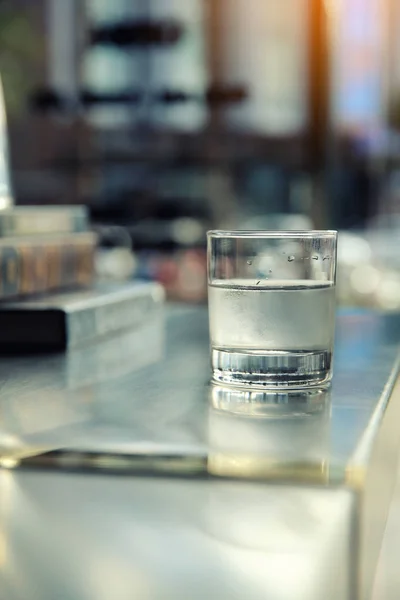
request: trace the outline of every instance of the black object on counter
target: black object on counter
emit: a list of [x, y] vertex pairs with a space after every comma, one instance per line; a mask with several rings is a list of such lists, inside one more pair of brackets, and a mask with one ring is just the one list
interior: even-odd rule
[[37, 296], [27, 300], [0, 304], [0, 352], [5, 353], [23, 351], [29, 352], [54, 350], [60, 351], [96, 341], [105, 336], [126, 331], [153, 317], [155, 311], [160, 309], [164, 298], [163, 288], [157, 283], [136, 283], [119, 284], [100, 284], [90, 289], [68, 293]]

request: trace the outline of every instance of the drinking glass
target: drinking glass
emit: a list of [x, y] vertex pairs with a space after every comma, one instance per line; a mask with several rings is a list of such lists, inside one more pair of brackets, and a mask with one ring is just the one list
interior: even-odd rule
[[207, 235], [208, 249], [208, 292], [211, 350], [212, 378], [218, 382], [234, 385], [250, 385], [260, 387], [304, 387], [328, 384], [332, 376], [332, 358], [334, 334], [337, 231], [209, 231]]

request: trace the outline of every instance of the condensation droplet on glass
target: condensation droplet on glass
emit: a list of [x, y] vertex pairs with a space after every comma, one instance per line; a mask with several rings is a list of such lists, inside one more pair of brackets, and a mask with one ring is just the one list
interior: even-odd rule
[[248, 265], [252, 265], [252, 261], [250, 260], [248, 260], [247, 263]]
[[269, 269], [269, 273], [272, 274], [272, 269]]
[[295, 260], [295, 256], [292, 255], [288, 257], [288, 262], [293, 262]]
[[312, 258], [314, 260], [318, 260], [319, 259], [318, 255], [313, 255]]

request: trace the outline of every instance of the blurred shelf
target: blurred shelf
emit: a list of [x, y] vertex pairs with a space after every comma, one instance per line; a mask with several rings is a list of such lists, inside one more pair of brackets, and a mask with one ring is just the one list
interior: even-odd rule
[[[209, 167], [213, 167], [242, 164], [247, 161], [260, 161], [264, 163], [279, 164], [301, 169], [306, 168], [309, 161], [305, 150], [308, 139], [304, 136], [285, 138], [266, 138], [259, 136], [247, 136], [224, 131], [217, 134], [200, 133], [189, 135], [182, 134], [175, 132], [152, 133], [148, 131], [146, 140], [142, 142], [135, 141], [136, 132], [133, 128], [129, 133], [132, 140], [131, 149], [113, 148], [113, 136], [120, 140], [117, 131], [104, 134], [108, 139], [106, 144], [100, 144], [101, 150], [93, 148], [93, 154], [80, 158], [72, 157], [53, 160], [45, 166], [65, 170], [82, 170], [98, 168], [108, 165], [126, 165], [139, 162], [147, 162], [153, 165], [189, 165]], [[124, 143], [120, 146], [128, 146]]]
[[183, 27], [177, 20], [164, 20], [160, 21], [152, 20], [137, 20], [131, 21], [127, 20], [123, 22], [108, 24], [92, 28], [89, 34], [89, 40], [91, 45], [110, 45], [118, 48], [122, 50], [130, 50], [135, 47], [140, 48], [152, 46], [169, 46], [174, 44], [182, 38], [184, 31]]

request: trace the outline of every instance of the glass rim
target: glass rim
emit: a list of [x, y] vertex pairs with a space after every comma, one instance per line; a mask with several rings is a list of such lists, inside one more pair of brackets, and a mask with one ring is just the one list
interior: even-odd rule
[[337, 238], [338, 230], [209, 230], [207, 233], [207, 237], [212, 238], [257, 238], [261, 239], [276, 238], [292, 239], [311, 238]]

